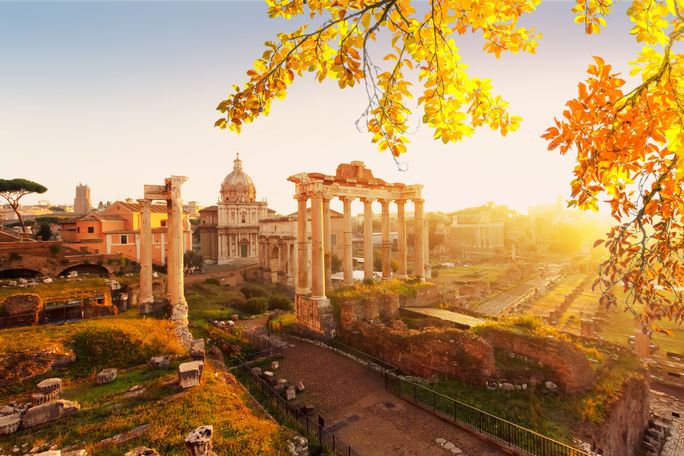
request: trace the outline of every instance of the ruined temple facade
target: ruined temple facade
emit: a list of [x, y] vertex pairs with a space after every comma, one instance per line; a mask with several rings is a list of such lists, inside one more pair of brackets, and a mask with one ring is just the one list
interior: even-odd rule
[[215, 205], [200, 210], [200, 247], [202, 256], [209, 262], [225, 264], [236, 258], [248, 258], [257, 261], [259, 256], [258, 242], [259, 226], [259, 221], [276, 213], [268, 208], [266, 201], [256, 201], [256, 190], [252, 180], [242, 169], [242, 162], [238, 155], [234, 161], [233, 171], [227, 175], [221, 185], [219, 202]]

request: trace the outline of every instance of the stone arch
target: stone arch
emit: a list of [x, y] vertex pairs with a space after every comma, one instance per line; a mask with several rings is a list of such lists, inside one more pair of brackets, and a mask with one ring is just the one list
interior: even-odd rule
[[84, 263], [71, 266], [65, 269], [58, 274], [60, 276], [67, 276], [70, 272], [75, 271], [81, 274], [96, 274], [102, 277], [110, 277], [110, 271], [105, 267], [101, 265]]
[[25, 268], [17, 267], [19, 268], [11, 268], [5, 269], [0, 271], [0, 279], [9, 279], [24, 278], [26, 279], [31, 278], [35, 278], [43, 275], [43, 273], [39, 271], [33, 269]]

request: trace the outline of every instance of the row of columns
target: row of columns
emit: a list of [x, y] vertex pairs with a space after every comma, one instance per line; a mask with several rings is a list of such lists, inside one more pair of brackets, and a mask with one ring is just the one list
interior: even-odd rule
[[[306, 294], [311, 292], [312, 298], [325, 298], [325, 288], [331, 286], [331, 250], [330, 199], [324, 197], [319, 193], [314, 193], [311, 198], [311, 289], [308, 288], [308, 248], [307, 203], [309, 198], [305, 196], [298, 196], [298, 219], [297, 240], [298, 245], [297, 294]], [[343, 258], [344, 284], [353, 284], [352, 231], [351, 203], [355, 197], [339, 197], [343, 204], [344, 225], [343, 236]], [[414, 199], [415, 224], [414, 233], [415, 276], [424, 278], [426, 247], [424, 225], [423, 199]], [[364, 278], [373, 278], [372, 205], [375, 199], [363, 197], [364, 211]], [[388, 280], [391, 276], [391, 247], [389, 221], [389, 200], [379, 199], [381, 206], [382, 241], [381, 245], [382, 257], [382, 278]], [[398, 277], [407, 278], [407, 269], [405, 200], [394, 200], [397, 206], [398, 230]]]
[[482, 248], [490, 248], [503, 247], [504, 229], [503, 224], [499, 225], [483, 225], [475, 226], [475, 247]]

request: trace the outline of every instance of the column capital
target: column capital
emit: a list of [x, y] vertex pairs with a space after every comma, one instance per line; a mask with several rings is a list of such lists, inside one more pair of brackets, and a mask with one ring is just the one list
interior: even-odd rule
[[347, 196], [337, 196], [337, 197], [340, 201], [344, 203], [349, 202], [353, 202], [356, 198], [357, 197]]
[[137, 202], [142, 205], [145, 206], [151, 206], [152, 202], [152, 200], [150, 199], [146, 199], [147, 198], [143, 199], [137, 199]]
[[406, 204], [407, 202], [407, 200], [403, 199], [397, 199], [393, 202], [398, 206], [402, 206]]
[[294, 199], [298, 200], [299, 201], [304, 201], [304, 202], [308, 201], [309, 197], [307, 195], [299, 194], [298, 195], [294, 195]]
[[414, 204], [421, 204], [425, 202], [425, 200], [421, 198], [413, 198], [412, 200]]
[[378, 201], [381, 205], [384, 208], [382, 209], [388, 208], [390, 203], [391, 203], [391, 200], [387, 199], [378, 199]]
[[365, 198], [359, 198], [359, 200], [365, 204], [372, 204], [375, 200], [375, 198], [369, 198], [363, 197]]

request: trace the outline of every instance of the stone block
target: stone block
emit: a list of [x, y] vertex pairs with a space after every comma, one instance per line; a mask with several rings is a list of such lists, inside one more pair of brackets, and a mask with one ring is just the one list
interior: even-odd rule
[[309, 404], [305, 404], [302, 410], [303, 413], [308, 416], [313, 416], [315, 412], [315, 408], [313, 405]]
[[291, 401], [289, 400], [294, 400], [296, 397], [296, 392], [294, 387], [292, 386], [286, 389], [286, 400]]
[[34, 453], [33, 456], [62, 456], [62, 454], [61, 450], [50, 450], [46, 451], [38, 453]]
[[276, 384], [278, 385], [282, 385], [285, 389], [286, 388], [289, 386], [289, 382], [285, 379], [278, 379]]
[[150, 367], [154, 369], [164, 369], [168, 368], [169, 364], [169, 356], [167, 355], [159, 355], [161, 356], [156, 356], [151, 358], [149, 362]]
[[274, 376], [273, 372], [269, 371], [264, 371], [263, 374], [263, 378], [268, 381], [269, 379], [274, 377]]
[[54, 390], [61, 391], [62, 387], [62, 380], [59, 378], [50, 378], [42, 381], [38, 383], [37, 388], [39, 392], [44, 393], [50, 392]]
[[279, 367], [279, 363], [278, 361], [275, 361], [271, 362], [271, 371], [274, 371], [278, 369]]
[[192, 359], [196, 361], [204, 361], [205, 357], [205, 344], [204, 339], [193, 339], [191, 343], [190, 354]]
[[87, 456], [87, 454], [88, 454], [86, 449], [82, 449], [78, 450], [69, 451], [65, 452], [63, 450], [61, 456]]
[[302, 392], [306, 389], [305, 388], [302, 381], [301, 380], [296, 383], [296, 391], [298, 392]]
[[204, 363], [201, 361], [193, 361], [180, 364], [178, 368], [179, 384], [181, 388], [189, 388], [198, 385], [200, 381], [202, 373]]
[[48, 392], [44, 392], [35, 393], [31, 395], [31, 402], [32, 406], [40, 405], [46, 403], [53, 401], [58, 399], [60, 393], [57, 389]]
[[258, 377], [260, 377], [262, 374], [262, 369], [258, 367], [255, 367], [251, 369], [252, 374]]
[[108, 368], [103, 370], [96, 375], [96, 382], [99, 384], [103, 384], [113, 382], [117, 375], [117, 369], [113, 368]]
[[301, 436], [297, 435], [293, 437], [292, 441], [287, 441], [287, 445], [288, 453], [293, 456], [309, 456], [308, 445], [308, 440]]
[[59, 400], [29, 408], [24, 414], [22, 418], [22, 427], [27, 428], [60, 418], [76, 412], [80, 407], [78, 403], [62, 399]]
[[213, 426], [209, 425], [210, 426], [200, 426], [188, 434], [185, 438], [185, 443], [187, 450], [187, 454], [190, 456], [215, 456], [212, 449]]
[[21, 414], [17, 413], [11, 415], [7, 415], [0, 417], [0, 435], [7, 435], [13, 433], [17, 431], [21, 423]]
[[149, 448], [140, 446], [142, 447], [137, 447], [125, 454], [125, 456], [159, 456], [159, 453], [154, 449]]

